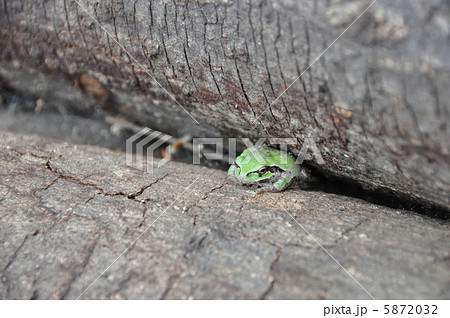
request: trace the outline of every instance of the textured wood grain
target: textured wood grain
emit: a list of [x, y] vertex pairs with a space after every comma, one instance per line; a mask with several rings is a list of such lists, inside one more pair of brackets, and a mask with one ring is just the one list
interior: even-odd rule
[[[310, 68], [278, 99], [279, 95], [312, 63], [371, 2], [367, 1], [254, 1], [142, 1], [134, 0], [112, 1], [78, 1], [112, 36], [107, 35], [75, 1], [20, 1], [4, 0], [0, 12], [0, 60], [2, 81], [12, 89], [35, 96], [44, 91], [48, 100], [64, 100], [65, 94], [51, 89], [57, 75], [57, 85], [71, 87], [84, 72], [99, 80], [110, 96], [101, 103], [103, 107], [158, 130], [199, 135], [225, 135], [235, 137], [293, 137], [298, 142], [290, 148], [297, 155], [305, 139], [310, 138], [316, 142], [325, 161], [323, 166], [312, 160], [308, 164], [323, 173], [352, 181], [366, 188], [397, 196], [424, 206], [448, 210], [450, 205], [449, 97], [449, 8], [447, 2], [416, 1], [412, 2], [379, 0]], [[74, 106], [74, 100], [67, 98], [70, 110], [90, 112], [90, 108], [84, 103]], [[168, 92], [200, 122], [199, 127], [167, 93]], [[39, 78], [38, 84], [25, 86], [23, 81]], [[130, 54], [126, 53], [115, 41], [119, 42]], [[151, 77], [162, 84], [163, 90]]]
[[288, 190], [282, 193], [268, 193], [257, 195], [254, 190], [229, 183], [224, 172], [196, 166], [171, 162], [154, 171], [151, 175], [125, 165], [124, 154], [100, 148], [62, 143], [35, 137], [26, 137], [0, 132], [0, 299], [75, 299], [127, 248], [131, 247], [83, 294], [82, 299], [260, 299], [366, 299], [371, 298], [319, 247], [318, 242], [376, 299], [446, 299], [450, 297], [449, 225], [447, 221], [432, 219], [411, 212], [391, 209], [348, 197], [314, 191]]

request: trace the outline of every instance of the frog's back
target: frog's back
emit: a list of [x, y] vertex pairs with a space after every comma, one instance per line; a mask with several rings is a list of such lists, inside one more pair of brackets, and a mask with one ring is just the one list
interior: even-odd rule
[[[254, 152], [258, 153], [263, 158], [264, 162], [259, 163], [262, 165], [271, 166], [276, 166], [281, 168], [285, 170], [294, 170], [293, 173], [299, 169], [295, 162], [294, 158], [290, 155], [284, 152], [274, 149], [262, 148], [250, 147], [244, 150], [240, 156], [236, 158], [236, 162], [241, 168], [244, 173], [248, 169], [249, 173], [254, 167], [248, 163], [251, 163], [255, 158]], [[248, 159], [247, 156], [252, 156]]]
[[285, 170], [298, 170], [298, 167], [295, 162], [295, 159], [290, 155], [286, 152], [284, 152], [274, 149], [263, 149], [266, 154], [265, 160], [266, 160], [268, 166], [277, 166]]

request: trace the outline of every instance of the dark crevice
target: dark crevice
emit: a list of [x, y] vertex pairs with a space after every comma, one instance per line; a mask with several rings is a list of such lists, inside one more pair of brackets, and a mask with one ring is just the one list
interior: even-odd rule
[[[213, 192], [220, 189], [227, 184], [226, 182], [221, 184], [220, 184], [212, 188], [207, 192], [197, 201], [193, 204], [185, 209], [183, 213], [188, 214], [191, 209], [195, 207], [196, 207], [197, 204], [207, 199], [210, 195]], [[194, 214], [194, 222], [193, 220], [194, 224], [196, 220], [196, 216]]]
[[237, 64], [237, 60], [235, 60], [235, 66], [236, 72], [238, 76], [239, 82], [243, 95], [249, 106], [252, 112], [254, 117], [256, 117], [256, 115], [253, 108], [252, 104], [249, 98], [245, 89], [244, 84], [241, 77], [238, 65]]
[[[71, 180], [79, 184], [86, 186], [91, 187], [97, 190], [99, 195], [108, 196], [122, 196], [135, 201], [141, 203], [145, 202], [145, 199], [141, 199], [137, 198], [139, 196], [147, 189], [167, 177], [170, 174], [167, 174], [157, 179], [151, 183], [140, 188], [138, 191], [130, 193], [125, 193], [121, 191], [119, 192], [110, 192], [105, 190], [99, 186], [93, 183], [88, 182], [70, 175], [66, 175], [61, 171], [51, 165], [51, 160], [46, 161], [46, 168], [50, 171], [58, 175], [58, 177], [51, 184], [47, 186], [44, 190], [51, 186], [56, 180], [60, 179], [64, 179]], [[90, 201], [94, 197], [87, 199], [86, 203]]]
[[[19, 252], [22, 248], [28, 239], [30, 235], [26, 235], [21, 243], [15, 250], [13, 254], [10, 258], [7, 263], [1, 271], [1, 273], [4, 273], [14, 261], [16, 258]], [[31, 235], [34, 236], [34, 233]]]
[[[413, 212], [433, 218], [447, 220], [450, 218], [450, 207], [437, 205], [418, 197], [414, 198], [406, 193], [402, 193], [387, 187], [381, 187], [374, 189], [368, 189], [361, 184], [354, 180], [340, 176], [332, 175], [328, 172], [320, 168], [305, 161], [301, 165], [311, 170], [313, 178], [307, 190], [318, 191], [360, 199], [378, 205], [400, 210]], [[293, 188], [297, 187], [294, 184]]]
[[96, 239], [87, 249], [87, 253], [80, 265], [81, 271], [76, 271], [72, 272], [71, 276], [66, 288], [62, 293], [60, 299], [67, 299], [67, 296], [71, 290], [73, 284], [80, 276], [84, 274], [91, 259], [98, 242], [98, 238], [96, 238]]
[[397, 192], [387, 188], [367, 189], [356, 181], [340, 177], [329, 175], [320, 169], [305, 162], [303, 165], [311, 169], [314, 178], [308, 190], [319, 191], [356, 198], [378, 205], [401, 210], [415, 212], [433, 218], [448, 220], [450, 217], [450, 207], [438, 206], [419, 198], [413, 198], [409, 195]]
[[206, 54], [207, 53], [208, 58], [208, 62], [209, 70], [216, 87], [219, 94], [222, 100], [223, 100], [223, 96], [217, 81], [214, 75], [214, 73], [212, 69], [211, 61], [211, 57], [209, 53], [206, 51], [206, 47], [205, 49]]
[[280, 258], [281, 253], [281, 249], [279, 247], [276, 251], [274, 259], [270, 267], [270, 281], [269, 286], [266, 291], [264, 291], [260, 297], [258, 298], [262, 300], [266, 298], [268, 294], [272, 291], [275, 283], [275, 275], [274, 270], [276, 265]]
[[[450, 218], [450, 207], [434, 204], [424, 198], [417, 197], [413, 197], [407, 193], [403, 193], [381, 186], [374, 189], [368, 189], [364, 186], [356, 181], [346, 177], [332, 175], [321, 168], [306, 161], [302, 164], [311, 170], [313, 175], [313, 180], [308, 190], [325, 192], [364, 200], [371, 203], [395, 209], [414, 212], [433, 218], [447, 220]], [[65, 174], [51, 164], [52, 160], [56, 160], [60, 157], [51, 158], [30, 153], [31, 156], [47, 160], [46, 165], [47, 169], [59, 175], [43, 188], [37, 191], [44, 191], [52, 186], [58, 179], [69, 179], [86, 186], [92, 187], [98, 190], [98, 195], [111, 196], [122, 196], [141, 203], [145, 202], [145, 198], [138, 198], [145, 190], [164, 179], [170, 174], [165, 175], [142, 187], [133, 193], [115, 192], [110, 192], [106, 191], [97, 185]], [[206, 194], [206, 198], [210, 193], [224, 185], [220, 185]], [[26, 155], [16, 150], [12, 150], [21, 155]], [[188, 209], [189, 210], [196, 206], [198, 202]], [[224, 171], [229, 166], [222, 166]], [[86, 201], [87, 204], [94, 196]]]
[[[191, 253], [198, 252], [203, 246], [203, 244], [209, 233], [207, 232], [200, 236], [193, 236], [189, 242], [189, 245], [184, 254], [184, 259], [189, 260]], [[175, 274], [170, 276], [167, 281], [166, 287], [162, 293], [159, 299], [162, 300], [166, 299], [169, 293], [173, 288], [176, 282], [185, 271], [189, 264], [189, 261], [183, 265], [186, 266], [181, 266], [175, 273]]]
[[38, 298], [38, 291], [36, 290], [34, 290], [32, 296], [31, 295], [30, 300], [37, 300]]
[[186, 46], [183, 45], [183, 51], [186, 62], [190, 76], [191, 79], [196, 91], [198, 91], [198, 89], [195, 81], [195, 77], [192, 72], [192, 69], [190, 65], [189, 60], [186, 49]]
[[67, 25], [68, 32], [69, 36], [71, 42], [73, 42], [71, 31], [71, 26], [69, 20], [69, 14], [68, 12], [66, 0], [64, 0], [64, 1], [63, 5], [64, 4], [65, 18]]

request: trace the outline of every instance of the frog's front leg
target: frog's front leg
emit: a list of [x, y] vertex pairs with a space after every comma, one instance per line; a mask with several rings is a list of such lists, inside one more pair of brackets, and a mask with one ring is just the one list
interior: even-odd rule
[[236, 177], [235, 174], [236, 167], [235, 164], [232, 164], [229, 169], [228, 172], [228, 177]]
[[291, 173], [289, 172], [284, 172], [280, 178], [273, 184], [274, 190], [275, 191], [281, 191], [285, 189], [290, 183], [293, 177]]
[[281, 175], [279, 179], [273, 183], [266, 184], [262, 185], [261, 186], [257, 191], [258, 194], [265, 192], [279, 192], [284, 190], [290, 183], [293, 177], [291, 173], [287, 172], [286, 172]]

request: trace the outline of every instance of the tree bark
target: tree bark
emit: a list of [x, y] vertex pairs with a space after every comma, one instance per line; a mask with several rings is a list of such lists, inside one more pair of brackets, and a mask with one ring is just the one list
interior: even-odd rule
[[[305, 141], [311, 138], [317, 145], [326, 164], [311, 160], [305, 163], [322, 173], [350, 180], [366, 188], [405, 198], [433, 209], [450, 209], [449, 99], [449, 5], [424, 0], [411, 2], [379, 0], [334, 43], [335, 39], [370, 5], [369, 1], [275, 1], [227, 1], [223, 0], [193, 1], [143, 1], [133, 0], [111, 1], [22, 1], [4, 0], [1, 7], [0, 76], [7, 87], [36, 96], [46, 88], [46, 99], [70, 100], [65, 95], [51, 89], [55, 77], [62, 78], [57, 85], [71, 91], [74, 82], [104, 107], [142, 124], [164, 131], [174, 130], [199, 135], [222, 134], [233, 137], [292, 137], [298, 142], [290, 148], [294, 154], [299, 154]], [[96, 105], [90, 96], [92, 104], [75, 105], [71, 98], [70, 108], [87, 111]], [[21, 79], [34, 80], [35, 85], [25, 87]], [[201, 125], [197, 125], [177, 103], [181, 104]], [[97, 20], [109, 35], [93, 20]]]

